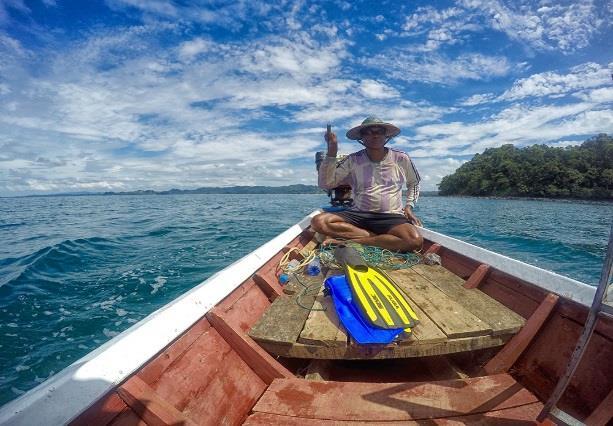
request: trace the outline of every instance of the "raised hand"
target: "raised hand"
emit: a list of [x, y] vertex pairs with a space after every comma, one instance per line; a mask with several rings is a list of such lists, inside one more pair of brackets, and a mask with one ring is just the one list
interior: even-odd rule
[[327, 143], [327, 155], [330, 156], [334, 157], [337, 155], [338, 149], [338, 143], [336, 134], [334, 133], [329, 129], [326, 133], [325, 132], [324, 138]]

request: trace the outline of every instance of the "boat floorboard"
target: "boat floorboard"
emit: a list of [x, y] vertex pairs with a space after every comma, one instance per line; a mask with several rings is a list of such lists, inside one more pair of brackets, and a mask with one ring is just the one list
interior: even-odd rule
[[483, 421], [502, 413], [501, 420], [533, 420], [542, 406], [538, 398], [507, 374], [500, 374], [491, 376], [430, 382], [384, 383], [342, 382], [317, 382], [301, 379], [275, 379], [253, 408], [252, 420], [247, 419], [247, 424], [261, 424], [265, 416], [282, 416], [288, 419], [323, 421], [398, 422], [407, 421], [423, 421], [433, 419], [445, 419], [449, 421], [454, 418], [466, 420], [466, 415]]
[[[404, 335], [395, 343], [388, 345], [359, 345], [352, 340], [339, 322], [329, 297], [322, 295], [323, 277], [309, 277], [300, 275], [291, 279], [284, 289], [284, 295], [276, 299], [249, 332], [250, 336], [268, 351], [276, 355], [297, 358], [352, 359], [402, 358], [441, 355], [504, 345], [525, 323], [524, 318], [476, 288], [470, 289], [462, 287], [465, 281], [439, 265], [417, 265], [411, 268], [388, 273], [408, 297], [420, 321], [409, 335]], [[325, 276], [341, 274], [339, 270], [329, 270]]]

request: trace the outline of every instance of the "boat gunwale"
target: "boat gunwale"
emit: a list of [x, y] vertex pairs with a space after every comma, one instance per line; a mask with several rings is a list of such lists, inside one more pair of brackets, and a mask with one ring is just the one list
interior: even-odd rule
[[577, 302], [588, 309], [592, 304], [596, 289], [595, 287], [577, 280], [552, 272], [486, 249], [425, 228], [419, 228], [423, 238], [438, 244], [446, 249], [473, 260], [489, 266], [514, 278], [533, 285], [541, 289], [555, 293], [565, 298]]

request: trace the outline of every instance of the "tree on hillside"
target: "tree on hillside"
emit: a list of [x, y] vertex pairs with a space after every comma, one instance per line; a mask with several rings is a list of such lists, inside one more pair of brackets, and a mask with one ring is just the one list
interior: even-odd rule
[[606, 134], [600, 134], [587, 140], [580, 145], [561, 148], [544, 145], [536, 145], [520, 148], [507, 144], [497, 148], [488, 148], [481, 154], [477, 154], [469, 161], [461, 166], [452, 174], [444, 177], [439, 185], [439, 195], [499, 196], [545, 197], [552, 198], [613, 199], [613, 138]]

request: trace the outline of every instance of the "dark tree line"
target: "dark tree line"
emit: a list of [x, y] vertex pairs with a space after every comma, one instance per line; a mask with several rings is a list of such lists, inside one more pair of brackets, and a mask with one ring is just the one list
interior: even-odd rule
[[444, 177], [439, 185], [439, 195], [497, 196], [539, 197], [556, 198], [605, 199], [613, 199], [613, 138], [604, 133], [586, 140], [581, 145], [561, 148], [544, 145], [537, 145], [521, 148], [517, 148], [511, 144], [485, 150], [482, 154], [476, 154], [471, 160], [460, 167], [452, 174]]

